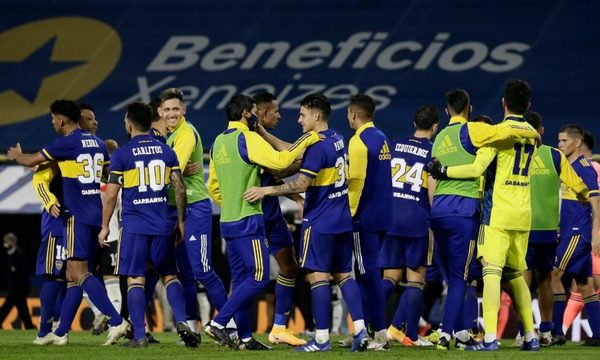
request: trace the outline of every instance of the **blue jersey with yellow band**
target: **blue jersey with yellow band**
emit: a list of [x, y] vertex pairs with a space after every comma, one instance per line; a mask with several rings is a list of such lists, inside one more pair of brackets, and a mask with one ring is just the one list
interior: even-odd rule
[[418, 237], [427, 236], [429, 231], [431, 210], [428, 193], [428, 173], [426, 169], [427, 165], [432, 160], [432, 142], [428, 139], [411, 136], [406, 138], [395, 140], [391, 143], [391, 167], [392, 171], [393, 201], [392, 213], [395, 214], [390, 230], [387, 234], [408, 237]]
[[323, 141], [317, 142], [306, 149], [301, 166], [300, 173], [312, 179], [306, 192], [303, 221], [314, 230], [321, 233], [334, 234], [352, 231], [352, 221], [348, 198], [348, 189], [346, 155], [346, 150], [343, 137], [331, 129], [319, 132], [324, 136]]
[[158, 130], [154, 128], [151, 128], [149, 131], [150, 136], [156, 140], [164, 144], [166, 144], [166, 137]]
[[123, 226], [130, 233], [153, 235], [169, 235], [172, 231], [172, 223], [169, 219], [170, 213], [167, 200], [167, 186], [170, 182], [171, 171], [179, 171], [179, 163], [175, 153], [170, 147], [154, 139], [149, 135], [139, 135], [134, 137], [126, 144], [115, 151], [111, 160], [110, 169], [111, 176], [122, 176], [123, 191], [122, 196], [122, 220]]
[[350, 207], [356, 230], [372, 232], [388, 231], [391, 221], [391, 214], [388, 210], [391, 206], [390, 194], [392, 193], [390, 166], [390, 148], [385, 134], [375, 127], [373, 122], [368, 122], [357, 129], [356, 133], [351, 139], [348, 146], [349, 180], [348, 184]]
[[[588, 235], [583, 237], [587, 242], [591, 242], [592, 224], [592, 211], [591, 206], [588, 201], [584, 204], [577, 200], [575, 191], [561, 183], [562, 197], [560, 219], [560, 232], [565, 234], [575, 232]], [[575, 160], [571, 164], [577, 175], [581, 178], [588, 188], [590, 198], [600, 195], [597, 179], [597, 174], [591, 163], [582, 155]]]
[[102, 206], [100, 195], [100, 184], [103, 167], [109, 161], [109, 155], [102, 140], [93, 135], [78, 128], [67, 135], [56, 138], [50, 145], [41, 150], [41, 154], [48, 160], [57, 160], [62, 177], [63, 198], [62, 211], [67, 216], [75, 216], [75, 221], [91, 225], [101, 226]]

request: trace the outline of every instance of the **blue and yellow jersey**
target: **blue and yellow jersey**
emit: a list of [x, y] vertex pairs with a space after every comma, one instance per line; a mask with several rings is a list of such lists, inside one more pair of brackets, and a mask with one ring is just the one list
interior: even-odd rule
[[100, 195], [100, 184], [103, 166], [108, 163], [109, 155], [102, 140], [78, 128], [66, 136], [58, 137], [48, 146], [41, 150], [41, 154], [48, 160], [56, 160], [59, 166], [62, 177], [63, 199], [62, 209], [65, 216], [75, 216], [75, 221], [97, 226], [101, 226], [102, 206]]
[[149, 135], [139, 135], [134, 137], [126, 144], [114, 152], [111, 160], [110, 169], [111, 176], [122, 176], [122, 225], [131, 233], [154, 235], [169, 235], [173, 229], [169, 217], [170, 213], [167, 200], [167, 187], [170, 183], [171, 172], [179, 171], [179, 163], [175, 153], [170, 147], [154, 139]]
[[[60, 173], [54, 162], [45, 162], [40, 164], [37, 170], [33, 175], [32, 184], [36, 194], [43, 206], [41, 226], [42, 234], [46, 234], [49, 232], [55, 236], [62, 236], [64, 222], [61, 216], [55, 218], [49, 214], [50, 207], [58, 202], [62, 205], [62, 183]], [[46, 236], [42, 241], [48, 241]]]
[[[574, 230], [582, 233], [586, 233], [589, 235], [584, 237], [586, 241], [591, 241], [592, 221], [592, 211], [591, 206], [588, 201], [584, 204], [577, 200], [576, 191], [567, 186], [561, 183], [562, 197], [560, 219], [560, 225], [561, 233], [567, 233]], [[597, 179], [597, 174], [591, 163], [583, 155], [575, 159], [571, 164], [576, 173], [583, 181], [588, 189], [589, 198], [600, 195]]]
[[389, 144], [384, 133], [375, 127], [373, 122], [368, 122], [359, 128], [350, 140], [348, 148], [349, 176], [348, 180], [350, 208], [354, 221], [360, 230], [376, 232], [388, 230], [391, 222], [391, 214], [388, 210], [391, 205], [391, 185], [390, 162], [391, 157]]
[[323, 141], [317, 142], [306, 149], [301, 166], [300, 173], [312, 179], [311, 183], [306, 191], [304, 211], [304, 221], [315, 230], [321, 233], [334, 234], [352, 231], [352, 219], [349, 206], [346, 155], [346, 150], [343, 138], [332, 129], [319, 132], [325, 137]]
[[[396, 140], [391, 143], [391, 166], [393, 193], [391, 194], [393, 207], [391, 213], [395, 214], [388, 234], [393, 235], [411, 237], [418, 237], [427, 236], [429, 231], [431, 210], [428, 193], [428, 179], [427, 164], [432, 160], [432, 142], [428, 139], [411, 136]], [[386, 207], [381, 211], [388, 211]]]
[[[271, 224], [280, 222], [283, 216], [281, 210], [278, 197], [267, 196], [262, 199], [262, 203], [261, 205], [265, 224]], [[261, 174], [260, 179], [261, 183], [261, 187], [272, 186], [276, 186], [277, 182], [270, 172], [266, 170], [261, 170]]]
[[164, 144], [166, 144], [166, 137], [158, 130], [154, 128], [151, 128], [149, 131], [150, 136], [156, 140]]

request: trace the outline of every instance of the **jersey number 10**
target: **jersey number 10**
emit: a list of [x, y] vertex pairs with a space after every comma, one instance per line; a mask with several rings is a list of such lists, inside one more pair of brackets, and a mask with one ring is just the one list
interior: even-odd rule
[[146, 192], [148, 189], [148, 185], [154, 191], [159, 191], [163, 189], [166, 183], [166, 165], [163, 160], [158, 159], [154, 159], [149, 162], [147, 167], [145, 166], [144, 161], [136, 161], [135, 164], [137, 170], [139, 174], [139, 181], [138, 192]]

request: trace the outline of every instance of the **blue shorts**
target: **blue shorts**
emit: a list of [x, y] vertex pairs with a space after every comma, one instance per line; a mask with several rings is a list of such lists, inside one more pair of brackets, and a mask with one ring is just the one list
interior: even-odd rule
[[459, 280], [467, 280], [472, 260], [475, 255], [479, 229], [479, 220], [478, 216], [470, 217], [464, 217], [453, 216], [432, 219], [432, 228], [435, 240], [435, 247], [439, 254], [438, 258], [439, 260], [438, 266], [441, 266], [449, 281], [453, 279]]
[[325, 272], [334, 274], [341, 273], [348, 273], [352, 271], [352, 262], [353, 240], [352, 231], [336, 234], [328, 234], [320, 233], [316, 230], [312, 230], [313, 226], [303, 226], [300, 243], [300, 266], [305, 269], [320, 272]]
[[[186, 212], [184, 243], [186, 248], [189, 265], [196, 279], [204, 273], [210, 272], [212, 269], [212, 216], [212, 209], [208, 212], [195, 211], [189, 207]], [[191, 205], [197, 205], [195, 203]]]
[[266, 236], [268, 241], [268, 245], [271, 255], [275, 256], [281, 249], [288, 248], [293, 248], [293, 240], [290, 232], [284, 219], [282, 217], [279, 221], [265, 224]]
[[561, 233], [560, 240], [556, 252], [556, 260], [554, 266], [562, 270], [567, 273], [574, 275], [578, 275], [588, 277], [592, 275], [592, 265], [591, 246], [590, 239], [586, 238], [587, 236], [579, 233], [570, 232], [566, 233]]
[[527, 270], [531, 271], [535, 270], [541, 273], [550, 273], [553, 269], [558, 245], [556, 241], [552, 242], [529, 242], [526, 256]]
[[177, 270], [175, 259], [175, 249], [173, 240], [173, 236], [158, 236], [130, 233], [124, 227], [120, 239], [117, 267], [116, 265], [116, 274], [134, 277], [145, 277], [147, 273], [148, 263], [151, 262], [155, 271], [162, 276], [176, 274]]
[[432, 262], [433, 249], [433, 245], [428, 236], [415, 238], [392, 235], [386, 235], [383, 241], [379, 254], [378, 264], [380, 268], [389, 269], [396, 269], [409, 268], [414, 269], [428, 265]]
[[101, 228], [93, 225], [82, 223], [77, 221], [74, 215], [67, 217], [64, 232], [64, 237], [67, 248], [67, 258], [70, 259], [86, 260], [91, 264], [99, 247], [98, 244], [98, 235]]
[[266, 238], [264, 234], [249, 235], [232, 238], [225, 238], [227, 254], [230, 264], [233, 288], [235, 288], [247, 278], [251, 278], [262, 286], [269, 282], [269, 251]]
[[353, 254], [355, 261], [355, 275], [363, 275], [369, 272], [375, 272], [379, 274], [380, 270], [378, 262], [381, 245], [385, 236], [385, 232], [378, 232], [357, 231], [353, 232], [354, 247]]
[[36, 275], [48, 275], [64, 277], [66, 268], [66, 250], [63, 236], [56, 236], [48, 231], [42, 235], [42, 241], [37, 254], [36, 267]]

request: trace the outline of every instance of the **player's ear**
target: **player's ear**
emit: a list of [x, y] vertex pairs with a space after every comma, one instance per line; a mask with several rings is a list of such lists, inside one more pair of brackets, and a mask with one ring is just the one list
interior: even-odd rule
[[186, 106], [185, 102], [181, 101], [182, 108], [182, 112], [184, 116], [185, 115], [187, 110], [187, 104]]
[[450, 117], [450, 115], [449, 111], [447, 107], [445, 107], [444, 110], [445, 114], [449, 117]]

